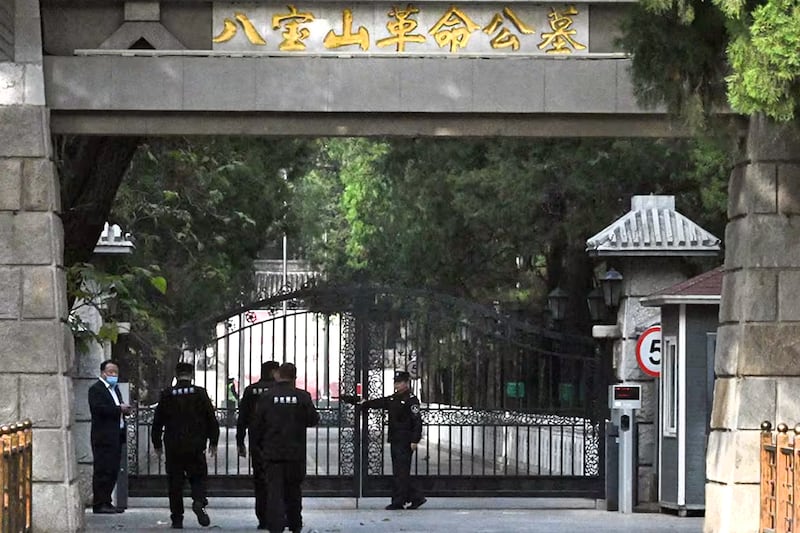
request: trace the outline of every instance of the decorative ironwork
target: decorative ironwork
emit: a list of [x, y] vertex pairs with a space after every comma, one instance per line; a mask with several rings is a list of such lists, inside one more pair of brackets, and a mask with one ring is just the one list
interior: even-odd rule
[[139, 474], [138, 447], [139, 423], [139, 410], [134, 409], [125, 417], [126, 423], [127, 462], [129, 475], [134, 475]]
[[584, 475], [589, 476], [601, 476], [600, 457], [600, 448], [601, 444], [600, 437], [600, 424], [595, 424], [590, 427], [589, 438], [585, 441], [584, 458]]
[[[384, 352], [381, 344], [383, 331], [377, 324], [370, 322], [365, 325], [368, 341], [368, 347], [366, 364], [368, 369], [368, 398], [379, 398], [385, 396], [385, 388], [384, 383], [385, 377], [384, 368], [385, 370]], [[384, 455], [384, 447], [383, 443], [384, 433], [383, 429], [387, 418], [384, 410], [369, 410], [366, 417], [368, 430], [367, 455], [367, 475], [383, 475]]]
[[[195, 363], [197, 383], [206, 388], [214, 401], [222, 431], [214, 473], [238, 476], [246, 483], [250, 467], [236, 455], [232, 421], [236, 418], [235, 404], [228, 395], [226, 378], [238, 375], [240, 392], [247, 384], [243, 376], [251, 376], [264, 360], [291, 361], [298, 365], [298, 386], [308, 389], [319, 405], [321, 426], [308, 434], [315, 453], [310, 462], [307, 487], [324, 486], [336, 477], [335, 489], [327, 489], [329, 494], [352, 494], [362, 486], [365, 494], [381, 494], [387, 489], [386, 413], [370, 409], [363, 416], [351, 405], [336, 402], [337, 395], [356, 394], [356, 383], [363, 382], [363, 395], [371, 399], [390, 393], [393, 370], [413, 371], [413, 387], [423, 406], [423, 439], [414, 474], [426, 477], [439, 494], [485, 492], [501, 489], [504, 478], [516, 478], [509, 483], [523, 494], [551, 493], [600, 496], [604, 471], [602, 456], [605, 384], [599, 353], [586, 338], [563, 335], [520, 321], [498, 309], [423, 290], [356, 286], [332, 287], [317, 285], [257, 302], [232, 311], [214, 323], [232, 322], [233, 328], [215, 327], [216, 338], [187, 359]], [[163, 473], [148, 457], [152, 408], [140, 408], [128, 417], [128, 460], [133, 478]], [[547, 478], [546, 490], [533, 479]], [[359, 418], [365, 427], [356, 427]]]
[[[340, 393], [354, 395], [356, 391], [356, 328], [354, 316], [350, 313], [342, 315], [342, 340], [343, 348], [340, 358]], [[356, 450], [355, 446], [357, 435], [354, 422], [355, 416], [355, 410], [354, 406], [344, 404], [341, 408], [344, 416], [343, 424], [339, 428], [339, 475], [355, 475]]]
[[583, 426], [589, 424], [590, 420], [580, 417], [567, 417], [556, 415], [543, 415], [519, 412], [479, 410], [468, 408], [459, 408], [436, 406], [427, 406], [421, 410], [424, 424], [445, 425], [468, 425], [491, 426], [519, 425], [534, 426]]

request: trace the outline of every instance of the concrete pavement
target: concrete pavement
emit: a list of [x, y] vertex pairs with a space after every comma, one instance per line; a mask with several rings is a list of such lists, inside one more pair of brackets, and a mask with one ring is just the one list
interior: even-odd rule
[[[482, 498], [429, 498], [428, 503], [418, 510], [384, 511], [388, 499], [376, 498], [306, 498], [304, 502], [304, 533], [422, 533], [445, 532], [450, 533], [473, 532], [489, 533], [556, 532], [574, 533], [586, 531], [592, 533], [701, 533], [703, 519], [695, 517], [683, 518], [667, 514], [641, 513], [625, 515], [595, 509], [595, 500], [569, 499]], [[97, 515], [87, 512], [87, 531], [146, 531], [167, 530], [170, 526], [167, 498], [132, 498], [127, 512], [117, 515]], [[212, 498], [208, 510], [211, 520], [210, 528], [200, 528], [190, 508], [189, 498], [185, 500], [188, 512], [183, 523], [188, 531], [256, 531], [252, 498]]]

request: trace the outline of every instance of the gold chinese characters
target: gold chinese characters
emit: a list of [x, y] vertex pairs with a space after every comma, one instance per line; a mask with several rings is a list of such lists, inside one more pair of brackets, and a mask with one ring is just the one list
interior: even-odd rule
[[[469, 52], [471, 43], [481, 34], [476, 50], [487, 49], [525, 52], [527, 46], [528, 53], [565, 54], [587, 51], [587, 35], [582, 35], [588, 27], [588, 22], [576, 23], [581, 14], [575, 4], [546, 8], [542, 5], [535, 10], [522, 4], [495, 8], [471, 5], [472, 12], [454, 3], [444, 10], [439, 5], [424, 4], [427, 13], [422, 13], [419, 6], [409, 3], [404, 6], [394, 4], [385, 13], [387, 21], [383, 25], [375, 19], [381, 16], [342, 7], [339, 15], [333, 15], [329, 8], [321, 20], [310, 10], [290, 4], [270, 15], [270, 20], [254, 20], [242, 6], [230, 16], [223, 16], [221, 30], [211, 38], [213, 43], [220, 44], [235, 40], [241, 45], [266, 46], [268, 40], [279, 50], [285, 52], [301, 52], [323, 48], [330, 50], [356, 48], [366, 52], [374, 42], [375, 47], [400, 53], [423, 52], [433, 46], [453, 54], [463, 51]], [[372, 25], [360, 24], [359, 15]], [[430, 13], [435, 8], [439, 14]], [[422, 27], [423, 20], [430, 21]]]

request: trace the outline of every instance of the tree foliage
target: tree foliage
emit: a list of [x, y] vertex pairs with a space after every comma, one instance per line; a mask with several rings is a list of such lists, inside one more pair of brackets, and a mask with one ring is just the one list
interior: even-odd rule
[[140, 357], [172, 364], [183, 350], [202, 345], [212, 330], [208, 322], [233, 307], [252, 300], [255, 287], [253, 262], [268, 243], [281, 238], [286, 222], [285, 216], [289, 190], [280, 169], [289, 169], [304, 159], [304, 142], [230, 138], [201, 140], [179, 139], [154, 141], [144, 144], [136, 154], [121, 187], [111, 214], [111, 221], [119, 224], [135, 238], [136, 249], [123, 265], [110, 265], [109, 274], [119, 276], [131, 269], [151, 269], [154, 263], [167, 286], [163, 296], [145, 285], [128, 284], [134, 302], [146, 307], [153, 325], [141, 324], [133, 330]]
[[[296, 185], [297, 215], [311, 259], [335, 279], [360, 279], [418, 287], [422, 286], [486, 302], [500, 301], [521, 306], [534, 316], [541, 312], [547, 291], [558, 285], [571, 289], [576, 317], [585, 315], [583, 299], [591, 284], [591, 263], [584, 250], [586, 239], [629, 209], [631, 194], [676, 194], [679, 209], [719, 236], [724, 226], [725, 185], [731, 164], [724, 152], [711, 144], [672, 140], [564, 140], [540, 141], [501, 139], [480, 141], [328, 139], [320, 142], [320, 163]], [[516, 258], [524, 259], [521, 271]]]
[[[769, 0], [746, 2], [740, 0], [643, 0], [632, 8], [628, 19], [623, 26], [622, 46], [633, 56], [633, 76], [637, 94], [647, 103], [663, 103], [691, 117], [706, 116], [726, 103], [740, 113], [763, 113], [778, 121], [793, 121], [799, 101], [798, 80], [800, 76], [800, 6], [790, 0]], [[727, 89], [727, 100], [718, 89], [724, 84]]]

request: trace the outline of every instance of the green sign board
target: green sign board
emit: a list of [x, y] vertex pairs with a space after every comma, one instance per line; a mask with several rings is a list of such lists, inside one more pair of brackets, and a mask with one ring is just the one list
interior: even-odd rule
[[506, 395], [511, 398], [525, 398], [525, 382], [506, 382]]

